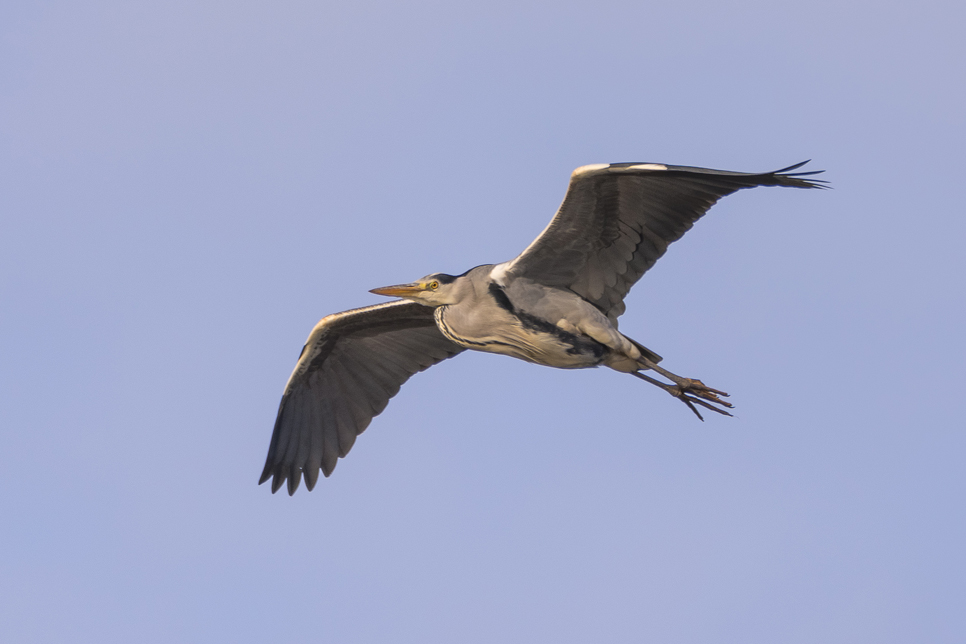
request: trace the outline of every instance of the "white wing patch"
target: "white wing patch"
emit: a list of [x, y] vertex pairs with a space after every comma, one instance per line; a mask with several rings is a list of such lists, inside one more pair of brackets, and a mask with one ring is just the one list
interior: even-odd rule
[[647, 163], [641, 164], [633, 165], [621, 168], [615, 168], [615, 170], [620, 171], [645, 170], [667, 170], [667, 166], [662, 164]]
[[609, 168], [609, 164], [590, 164], [579, 167], [572, 172], [572, 177], [576, 177], [580, 175], [589, 173]]
[[643, 163], [624, 166], [619, 166], [615, 164], [591, 164], [582, 166], [573, 171], [572, 175], [572, 179], [581, 176], [595, 174], [601, 174], [605, 172], [631, 172], [644, 170], [655, 171], [660, 171], [667, 170], [667, 166], [662, 164], [650, 163]]
[[512, 262], [504, 262], [496, 265], [491, 269], [490, 278], [500, 286], [504, 287], [506, 286], [505, 279], [508, 268]]

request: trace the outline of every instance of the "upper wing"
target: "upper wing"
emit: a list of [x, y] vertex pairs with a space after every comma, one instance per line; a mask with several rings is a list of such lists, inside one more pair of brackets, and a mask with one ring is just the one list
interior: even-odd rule
[[525, 277], [546, 285], [570, 289], [596, 306], [614, 322], [624, 311], [623, 299], [633, 284], [666, 252], [668, 245], [681, 237], [719, 199], [740, 189], [761, 186], [821, 187], [824, 182], [797, 178], [819, 172], [788, 173], [808, 162], [804, 162], [774, 172], [759, 174], [740, 173], [691, 167], [643, 163], [624, 163], [583, 166], [573, 172], [567, 193], [556, 215], [540, 236], [517, 258], [505, 266], [506, 275]]
[[464, 350], [439, 332], [433, 317], [433, 309], [414, 302], [400, 300], [326, 316], [313, 329], [284, 391], [260, 484], [272, 477], [272, 493], [276, 492], [288, 478], [288, 494], [294, 494], [303, 473], [309, 490], [316, 484], [320, 467], [327, 478], [333, 470], [338, 458], [347, 455], [356, 438], [383, 409], [410, 376]]

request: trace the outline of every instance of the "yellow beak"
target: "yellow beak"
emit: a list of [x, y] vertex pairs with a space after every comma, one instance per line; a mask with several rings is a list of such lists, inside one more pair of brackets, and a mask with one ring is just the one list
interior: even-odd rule
[[425, 290], [424, 287], [416, 283], [411, 283], [405, 284], [376, 288], [369, 291], [376, 295], [403, 297]]

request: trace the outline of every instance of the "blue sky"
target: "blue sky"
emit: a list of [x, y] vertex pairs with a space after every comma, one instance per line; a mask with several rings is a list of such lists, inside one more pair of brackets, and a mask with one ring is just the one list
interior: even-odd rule
[[[236, 642], [320, 639], [341, 642], [959, 642], [966, 628], [965, 424], [962, 419], [966, 273], [960, 167], [966, 136], [964, 7], [954, 2], [403, 3], [195, 2], [7, 2], [0, 11], [0, 449], [6, 460], [0, 505], [0, 628], [12, 642]], [[698, 422], [681, 404], [639, 380], [603, 370], [555, 371], [492, 355], [462, 355], [413, 378], [316, 491], [288, 497], [257, 485], [281, 391], [310, 327], [328, 313], [380, 301], [367, 289], [514, 257], [543, 229], [564, 193], [570, 170], [587, 163], [647, 161], [751, 171], [771, 170], [809, 158], [835, 188], [828, 191], [757, 189], [726, 198], [649, 272], [630, 295], [620, 329], [665, 356], [667, 368], [731, 392], [738, 416]]]

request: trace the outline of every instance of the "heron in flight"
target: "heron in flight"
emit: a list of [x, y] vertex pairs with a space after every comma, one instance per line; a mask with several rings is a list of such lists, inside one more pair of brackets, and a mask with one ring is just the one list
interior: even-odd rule
[[294, 494], [303, 475], [309, 490], [314, 488], [320, 471], [327, 477], [373, 419], [412, 375], [468, 349], [503, 354], [538, 364], [567, 369], [605, 366], [654, 384], [684, 403], [703, 421], [699, 408], [730, 416], [727, 394], [697, 380], [678, 376], [659, 366], [662, 357], [618, 331], [618, 318], [625, 310], [623, 299], [638, 280], [717, 200], [740, 189], [764, 186], [819, 188], [825, 182], [801, 177], [821, 172], [795, 172], [804, 162], [774, 172], [754, 174], [650, 163], [594, 164], [575, 169], [564, 200], [547, 228], [515, 260], [478, 266], [458, 276], [436, 272], [410, 283], [373, 289], [371, 293], [403, 299], [329, 315], [312, 329], [282, 396], [260, 484], [271, 478], [273, 494], [287, 481], [289, 494]]

